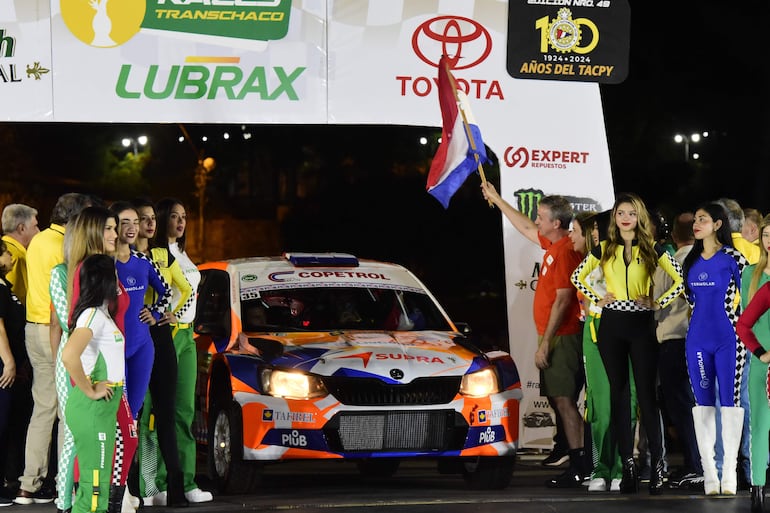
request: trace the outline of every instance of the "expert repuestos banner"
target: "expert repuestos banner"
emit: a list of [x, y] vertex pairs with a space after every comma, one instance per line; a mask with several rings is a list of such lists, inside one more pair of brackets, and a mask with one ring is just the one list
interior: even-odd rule
[[507, 70], [512, 77], [517, 78], [593, 82], [614, 84], [622, 82], [628, 74], [628, 58], [630, 39], [630, 9], [627, 0], [509, 0]]

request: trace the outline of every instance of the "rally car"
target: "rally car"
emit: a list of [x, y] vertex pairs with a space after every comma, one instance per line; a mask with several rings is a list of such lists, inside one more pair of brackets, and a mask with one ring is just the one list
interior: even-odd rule
[[292, 254], [275, 257], [258, 257], [201, 264], [202, 279], [199, 286], [195, 326], [199, 356], [198, 411], [194, 435], [207, 448], [209, 471], [221, 492], [244, 493], [257, 487], [264, 464], [296, 459], [343, 459], [356, 462], [362, 475], [392, 476], [404, 458], [435, 458], [441, 473], [462, 473], [473, 488], [504, 488], [511, 482], [518, 440], [520, 381], [514, 361], [506, 352], [483, 353], [469, 342], [422, 283], [402, 265], [362, 260], [347, 254]]

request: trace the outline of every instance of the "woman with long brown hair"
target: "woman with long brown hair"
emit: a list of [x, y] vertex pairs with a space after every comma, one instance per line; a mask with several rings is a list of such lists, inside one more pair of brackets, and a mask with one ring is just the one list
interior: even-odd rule
[[[598, 346], [610, 385], [611, 407], [611, 432], [613, 443], [617, 443], [623, 466], [620, 487], [621, 493], [636, 493], [638, 489], [638, 471], [633, 456], [633, 437], [630, 400], [630, 375], [628, 362], [630, 358], [642, 420], [648, 435], [653, 467], [649, 487], [650, 494], [660, 494], [663, 486], [663, 442], [659, 411], [656, 399], [656, 376], [658, 347], [655, 331], [654, 310], [666, 305], [682, 292], [683, 284], [680, 265], [653, 239], [649, 214], [642, 200], [634, 194], [623, 194], [618, 197], [613, 207], [606, 240], [592, 250], [573, 275], [573, 283], [595, 304], [603, 303], [602, 318], [598, 333]], [[652, 299], [653, 274], [659, 265], [673, 278], [673, 285], [660, 297]], [[606, 293], [596, 290], [587, 278], [596, 267], [601, 267], [606, 283]]]

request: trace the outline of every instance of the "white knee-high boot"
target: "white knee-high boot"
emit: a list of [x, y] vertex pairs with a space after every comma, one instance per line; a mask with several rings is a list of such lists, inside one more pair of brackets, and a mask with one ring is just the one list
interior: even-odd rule
[[724, 456], [722, 468], [721, 490], [722, 494], [729, 495], [735, 495], [737, 491], [737, 457], [740, 445], [744, 419], [744, 409], [740, 407], [725, 407], [721, 407], [722, 433], [722, 439], [724, 451]]
[[704, 490], [706, 495], [715, 495], [719, 493], [720, 489], [720, 484], [715, 459], [716, 426], [715, 407], [711, 406], [696, 406], [692, 408], [695, 432], [703, 470], [704, 484]]

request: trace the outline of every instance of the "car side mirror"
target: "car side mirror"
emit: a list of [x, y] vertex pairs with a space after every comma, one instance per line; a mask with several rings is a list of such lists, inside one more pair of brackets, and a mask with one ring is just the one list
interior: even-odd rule
[[456, 322], [454, 323], [459, 332], [465, 336], [465, 337], [469, 337], [472, 333], [472, 330], [469, 324], [465, 322]]

